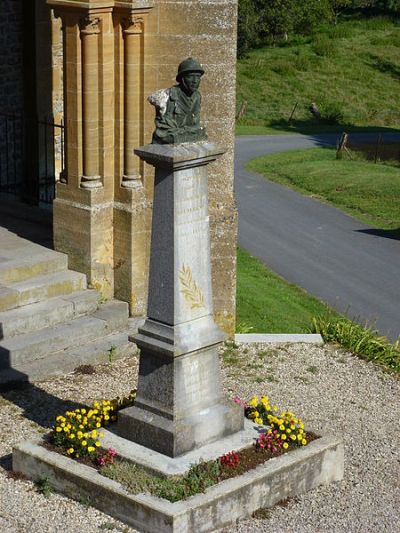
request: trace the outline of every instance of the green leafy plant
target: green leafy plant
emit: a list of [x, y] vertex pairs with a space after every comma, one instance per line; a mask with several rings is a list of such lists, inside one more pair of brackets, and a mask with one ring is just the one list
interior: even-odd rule
[[392, 370], [400, 372], [400, 342], [399, 340], [393, 344], [384, 336], [379, 335], [377, 331], [368, 326], [364, 327], [349, 319], [328, 316], [318, 316], [313, 319], [313, 332], [321, 334], [325, 342], [339, 343], [346, 348], [365, 359], [379, 363]]
[[239, 334], [247, 334], [254, 330], [254, 327], [246, 322], [240, 322], [236, 327], [236, 332]]
[[117, 351], [117, 347], [118, 346], [112, 345], [108, 351], [109, 355], [109, 363], [112, 364], [115, 358]]
[[40, 493], [47, 498], [54, 492], [54, 489], [50, 482], [49, 478], [47, 476], [43, 476], [37, 480], [35, 484], [38, 492]]
[[221, 470], [219, 460], [202, 462], [191, 466], [187, 474], [180, 476], [176, 476], [162, 477], [151, 474], [141, 467], [135, 464], [125, 461], [118, 461], [114, 464], [107, 465], [101, 471], [102, 475], [118, 481], [133, 493], [149, 493], [172, 502], [174, 502], [186, 499], [193, 495], [204, 491], [209, 487], [217, 483]]

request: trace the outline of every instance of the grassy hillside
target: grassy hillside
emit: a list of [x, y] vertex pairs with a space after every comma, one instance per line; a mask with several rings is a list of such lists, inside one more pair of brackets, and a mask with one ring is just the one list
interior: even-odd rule
[[[238, 123], [238, 133], [270, 133], [276, 130], [301, 131], [341, 129], [345, 124], [348, 129], [400, 128], [400, 23], [382, 18], [375, 18], [369, 20], [349, 21], [323, 29], [318, 33], [308, 38], [296, 37], [286, 44], [278, 47], [268, 47], [251, 51], [247, 57], [238, 62], [237, 101], [238, 110], [243, 101], [247, 101], [247, 113]], [[322, 121], [317, 121], [307, 110], [312, 101], [316, 103], [322, 114]], [[299, 102], [292, 123], [287, 123], [295, 103]]]

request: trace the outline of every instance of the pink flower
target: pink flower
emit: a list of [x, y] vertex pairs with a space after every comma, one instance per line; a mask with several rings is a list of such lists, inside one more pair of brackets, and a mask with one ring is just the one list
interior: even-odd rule
[[242, 406], [246, 407], [247, 406], [247, 402], [239, 397], [237, 396], [233, 398], [234, 403], [235, 403]]

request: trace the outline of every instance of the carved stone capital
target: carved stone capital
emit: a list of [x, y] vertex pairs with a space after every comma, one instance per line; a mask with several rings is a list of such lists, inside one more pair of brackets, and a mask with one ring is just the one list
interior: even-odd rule
[[123, 35], [132, 34], [142, 34], [144, 30], [144, 20], [143, 16], [138, 14], [130, 13], [129, 15], [122, 17], [121, 21], [121, 25], [123, 30]]
[[88, 15], [81, 19], [80, 20], [80, 30], [82, 35], [99, 34], [100, 32], [100, 18], [92, 16], [93, 15]]

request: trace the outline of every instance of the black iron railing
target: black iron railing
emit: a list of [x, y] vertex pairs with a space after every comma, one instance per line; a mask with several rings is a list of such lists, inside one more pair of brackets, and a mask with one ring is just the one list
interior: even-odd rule
[[0, 112], [0, 193], [5, 193], [32, 204], [51, 204], [55, 194], [55, 185], [64, 171], [64, 126], [47, 119], [27, 119], [22, 116]]

